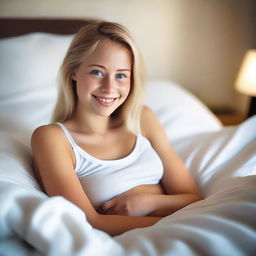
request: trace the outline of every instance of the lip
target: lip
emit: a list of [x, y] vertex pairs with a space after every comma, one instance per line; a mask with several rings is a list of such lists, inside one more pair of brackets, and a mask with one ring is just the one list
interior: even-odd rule
[[107, 96], [109, 97], [102, 96], [92, 95], [96, 102], [101, 105], [104, 106], [108, 106], [108, 107], [113, 105], [113, 104], [116, 100], [116, 99], [120, 97], [111, 97]]

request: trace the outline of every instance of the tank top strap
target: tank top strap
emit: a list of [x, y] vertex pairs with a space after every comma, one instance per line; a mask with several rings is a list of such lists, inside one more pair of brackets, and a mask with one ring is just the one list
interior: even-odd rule
[[69, 131], [64, 125], [65, 124], [63, 124], [59, 122], [57, 122], [53, 123], [61, 127], [65, 134], [69, 142], [73, 149], [74, 146], [76, 146], [76, 143], [73, 138]]

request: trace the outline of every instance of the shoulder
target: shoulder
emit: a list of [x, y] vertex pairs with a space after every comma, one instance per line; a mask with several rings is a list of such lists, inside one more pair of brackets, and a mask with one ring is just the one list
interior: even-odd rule
[[48, 148], [48, 149], [52, 148], [56, 148], [56, 146], [59, 146], [59, 148], [67, 144], [65, 135], [61, 128], [57, 125], [53, 124], [48, 124], [50, 125], [44, 125], [37, 128], [36, 128], [32, 134], [31, 139], [31, 145], [32, 149], [39, 148], [43, 149], [44, 148]]
[[144, 105], [142, 108], [141, 116], [142, 118], [145, 117], [155, 114], [154, 113], [151, 109], [152, 108], [148, 108], [150, 107]]
[[[141, 114], [141, 118], [140, 123], [141, 127], [141, 131], [144, 136], [150, 139], [152, 137], [153, 133], [155, 133], [160, 129], [162, 129], [161, 125], [156, 115], [149, 107], [145, 106], [144, 105]], [[155, 130], [156, 129], [158, 130]]]
[[158, 152], [160, 148], [164, 148], [166, 149], [170, 147], [168, 137], [164, 128], [158, 119], [155, 113], [148, 107], [144, 107], [142, 111], [141, 118], [141, 131], [142, 135], [148, 139], [153, 147], [154, 147]]
[[157, 118], [155, 114], [149, 107], [145, 106], [143, 106], [141, 114], [141, 125], [142, 129], [146, 127], [148, 127], [146, 126], [152, 122], [154, 122]]
[[74, 163], [74, 157], [72, 151], [72, 149], [63, 131], [62, 132], [62, 128], [57, 125], [53, 124], [49, 124], [51, 125], [44, 125], [39, 127], [35, 129], [31, 137], [31, 144], [32, 154], [38, 158], [50, 158], [53, 156], [59, 156], [60, 160], [61, 159], [65, 158], [62, 156], [70, 156]]
[[50, 139], [56, 136], [60, 136], [61, 135], [61, 131], [60, 127], [54, 124], [50, 124], [48, 125], [44, 125], [37, 128], [33, 131], [31, 139], [33, 142], [33, 140], [37, 140]]

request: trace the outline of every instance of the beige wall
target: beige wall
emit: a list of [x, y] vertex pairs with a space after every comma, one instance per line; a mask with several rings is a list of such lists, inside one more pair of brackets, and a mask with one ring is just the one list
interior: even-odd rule
[[23, 16], [28, 17], [71, 17], [75, 18], [98, 17], [122, 23], [130, 29], [142, 52], [146, 65], [149, 80], [162, 79], [173, 80], [189, 90], [196, 95], [209, 106], [217, 108], [227, 107], [236, 109], [241, 112], [245, 112], [248, 98], [237, 93], [234, 89], [234, 83], [245, 49], [256, 47], [253, 43], [252, 32], [254, 27], [251, 22], [252, 8], [254, 0], [126, 0], [45, 0], [0, 0], [0, 17], [7, 17]]

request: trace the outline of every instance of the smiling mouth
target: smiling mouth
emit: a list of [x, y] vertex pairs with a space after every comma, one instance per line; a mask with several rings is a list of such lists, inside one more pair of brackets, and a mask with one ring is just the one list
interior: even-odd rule
[[118, 98], [116, 97], [102, 97], [94, 95], [93, 96], [97, 101], [98, 102], [104, 105], [112, 105], [112, 103]]

